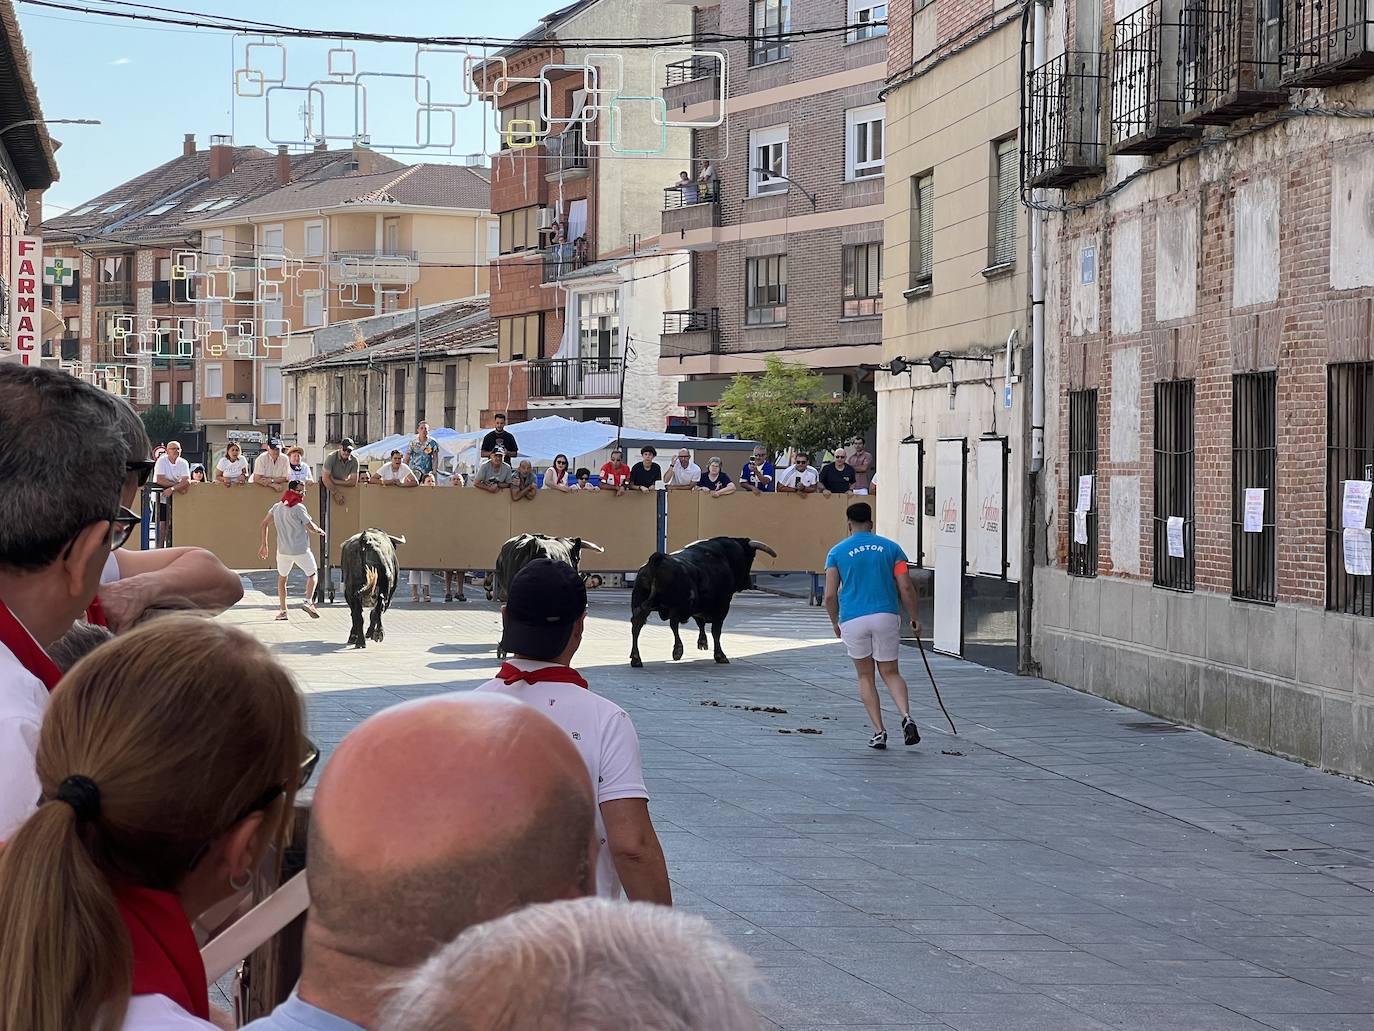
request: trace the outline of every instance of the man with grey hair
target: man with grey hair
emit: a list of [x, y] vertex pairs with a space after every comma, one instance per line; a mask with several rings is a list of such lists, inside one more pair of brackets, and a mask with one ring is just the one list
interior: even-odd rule
[[425, 699], [384, 710], [355, 728], [333, 753], [314, 796], [308, 846], [311, 903], [304, 936], [302, 971], [297, 993], [268, 1016], [247, 1026], [255, 1031], [352, 1031], [375, 1028], [380, 1010], [403, 975], [469, 927], [535, 903], [578, 897], [595, 891], [592, 785], [576, 747], [556, 724], [534, 708], [492, 694], [464, 694]]
[[623, 1028], [651, 1028], [663, 1031], [757, 1031], [762, 1023], [748, 996], [754, 979], [752, 964], [702, 918], [646, 903], [614, 903], [599, 898], [537, 905], [466, 931], [408, 978], [385, 1011], [378, 1031], [618, 1031]]
[[[0, 842], [35, 809], [41, 793], [35, 767], [37, 740], [48, 694], [61, 676], [44, 649], [62, 637], [93, 601], [108, 554], [123, 544], [140, 520], [120, 505], [128, 453], [113, 397], [65, 373], [42, 367], [0, 363], [0, 564]], [[52, 443], [69, 435], [74, 426], [83, 434], [82, 447], [53, 449]]]

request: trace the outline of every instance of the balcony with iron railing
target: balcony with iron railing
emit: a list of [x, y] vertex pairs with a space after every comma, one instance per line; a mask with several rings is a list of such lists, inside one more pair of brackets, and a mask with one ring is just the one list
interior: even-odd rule
[[527, 364], [528, 396], [531, 401], [574, 400], [588, 398], [613, 398], [618, 396], [621, 384], [622, 360], [619, 356], [594, 356], [583, 358], [552, 358], [532, 359]]
[[1063, 188], [1083, 179], [1102, 174], [1105, 169], [1105, 154], [1101, 139], [1100, 116], [1105, 80], [1102, 55], [1092, 52], [1068, 51], [1030, 72], [1023, 98], [1023, 164], [1026, 185], [1036, 188]]
[[1315, 87], [1331, 85], [1366, 77], [1374, 71], [1374, 0], [1259, 0], [1267, 7], [1277, 7], [1269, 21], [1280, 21], [1281, 57], [1282, 65], [1281, 82], [1286, 87]]
[[693, 182], [674, 185], [663, 189], [664, 201], [661, 222], [661, 233], [665, 235], [718, 227], [720, 223], [719, 180], [711, 179], [704, 182]]
[[128, 281], [114, 281], [97, 283], [96, 298], [96, 303], [100, 305], [129, 305], [133, 303], [133, 292], [132, 283]]
[[666, 64], [664, 71], [663, 99], [667, 109], [680, 111], [684, 107], [719, 99], [720, 89], [721, 61], [715, 58], [699, 55]]
[[1277, 20], [1265, 20], [1259, 11], [1271, 0], [1188, 0], [1183, 7], [1178, 60], [1181, 116], [1184, 123], [1225, 125], [1240, 117], [1287, 103], [1287, 92], [1279, 87], [1279, 45]]
[[720, 342], [719, 308], [700, 308], [664, 312], [660, 349], [660, 358], [677, 358], [718, 353]]
[[589, 264], [591, 249], [589, 241], [581, 246], [574, 242], [554, 243], [542, 250], [543, 264], [541, 281], [545, 284], [553, 283], [565, 278], [575, 271]]
[[580, 125], [572, 125], [560, 133], [552, 134], [545, 139], [543, 146], [545, 153], [545, 179], [550, 182], [562, 182], [585, 177], [589, 174], [590, 154]]
[[1111, 66], [1110, 149], [1115, 154], [1151, 154], [1165, 150], [1180, 140], [1200, 135], [1201, 130], [1181, 121], [1181, 63], [1179, 59], [1181, 26], [1166, 19], [1163, 0], [1150, 0], [1144, 6], [1116, 22], [1113, 31], [1113, 49]]

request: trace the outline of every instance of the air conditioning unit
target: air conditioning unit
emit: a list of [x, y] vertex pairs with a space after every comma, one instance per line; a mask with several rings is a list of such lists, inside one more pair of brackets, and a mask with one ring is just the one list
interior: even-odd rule
[[226, 401], [230, 403], [245, 403], [251, 400], [251, 395], [245, 392], [243, 393], [230, 393], [226, 394]]

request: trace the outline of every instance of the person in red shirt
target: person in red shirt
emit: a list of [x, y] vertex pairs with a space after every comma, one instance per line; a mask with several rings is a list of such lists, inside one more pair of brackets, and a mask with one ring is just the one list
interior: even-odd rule
[[624, 494], [632, 468], [623, 462], [623, 450], [618, 446], [612, 450], [610, 460], [601, 467], [600, 474], [600, 482], [603, 489], [613, 489], [619, 494]]

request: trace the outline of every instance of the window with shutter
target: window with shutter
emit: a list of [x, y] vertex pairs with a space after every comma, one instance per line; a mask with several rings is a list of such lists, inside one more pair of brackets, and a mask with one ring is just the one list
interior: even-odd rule
[[875, 243], [845, 246], [843, 252], [842, 313], [844, 317], [876, 316], [881, 310], [881, 243]]
[[912, 177], [910, 264], [910, 288], [930, 287], [933, 280], [933, 173]]
[[1005, 265], [1014, 262], [1016, 255], [1017, 229], [1019, 206], [1018, 190], [1019, 182], [1019, 154], [1015, 137], [994, 143], [993, 167], [995, 196], [991, 221], [992, 227], [989, 266]]

